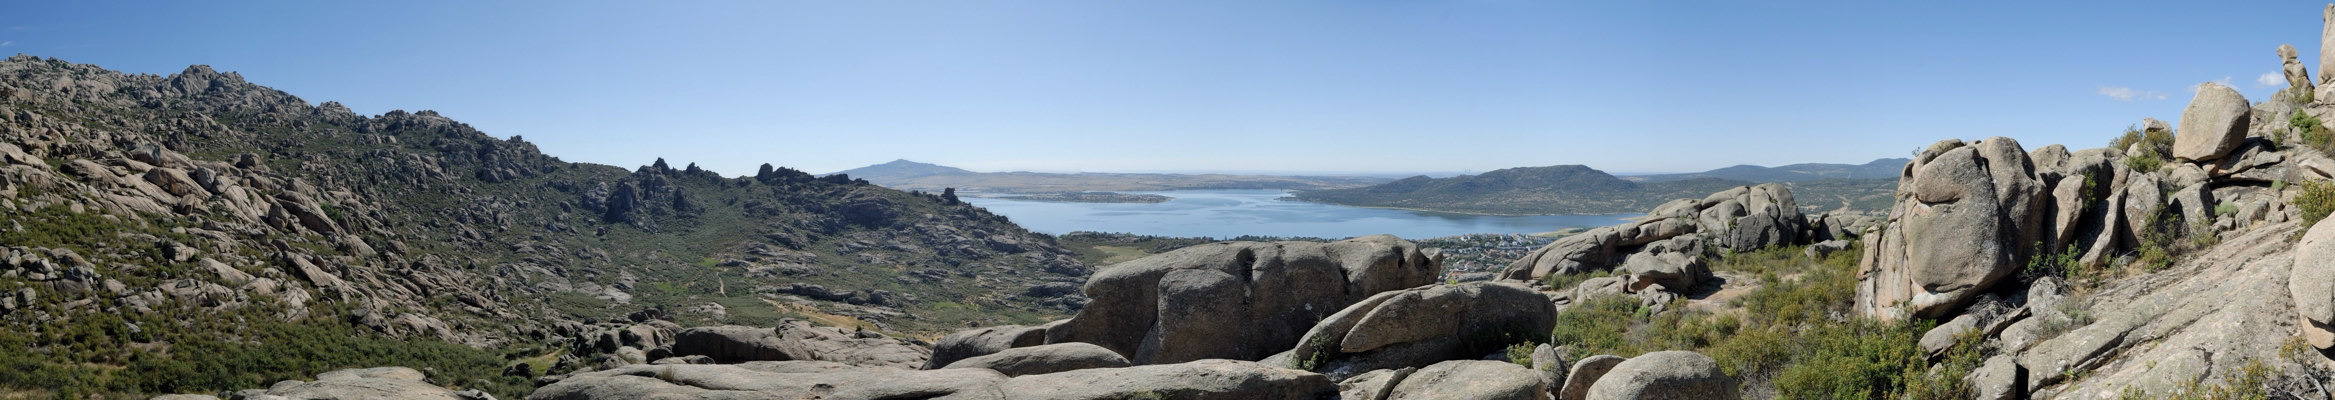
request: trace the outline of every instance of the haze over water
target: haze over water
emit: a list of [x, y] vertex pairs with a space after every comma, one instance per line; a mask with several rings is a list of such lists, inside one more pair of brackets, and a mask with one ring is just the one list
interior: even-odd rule
[[1075, 231], [1120, 232], [1145, 235], [1190, 237], [1204, 236], [1225, 239], [1243, 235], [1341, 238], [1386, 233], [1410, 240], [1478, 233], [1540, 233], [1580, 227], [1615, 225], [1637, 214], [1601, 215], [1493, 216], [1352, 207], [1307, 202], [1275, 200], [1288, 195], [1287, 190], [1257, 190], [1205, 190], [1142, 192], [1173, 197], [1165, 203], [1080, 203], [1027, 201], [966, 197], [965, 201], [1005, 216], [1028, 229], [1054, 235]]

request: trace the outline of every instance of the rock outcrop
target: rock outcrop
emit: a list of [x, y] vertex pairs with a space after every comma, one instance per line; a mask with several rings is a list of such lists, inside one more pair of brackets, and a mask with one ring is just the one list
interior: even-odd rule
[[1934, 318], [1950, 313], [2026, 264], [2027, 256], [2037, 247], [2042, 217], [2050, 211], [2043, 187], [2057, 182], [2044, 182], [2036, 177], [2036, 169], [2026, 152], [2013, 139], [1996, 137], [1968, 145], [1958, 140], [1941, 141], [1926, 148], [1906, 167], [1889, 221], [1881, 236], [1867, 238], [1867, 250], [1860, 266], [1856, 309], [1865, 314], [1890, 319], [1911, 316]]
[[1554, 325], [1556, 310], [1546, 297], [1524, 286], [1508, 283], [1472, 282], [1453, 285], [1436, 285], [1378, 294], [1328, 316], [1303, 336], [1289, 352], [1288, 360], [1341, 379], [1374, 370], [1410, 367], [1423, 368], [1442, 361], [1472, 359], [1500, 350], [1502, 346], [1545, 335]]
[[2183, 111], [2179, 133], [2175, 138], [2172, 157], [2180, 159], [2199, 161], [2212, 161], [2220, 158], [2238, 147], [2246, 137], [2249, 121], [2250, 103], [2234, 89], [2216, 83], [2209, 82], [2200, 84], [2195, 97]]
[[923, 369], [936, 369], [964, 359], [1001, 352], [1008, 349], [1041, 345], [1046, 344], [1047, 336], [1045, 327], [1029, 327], [1014, 325], [1006, 325], [965, 330], [949, 334], [937, 341], [933, 347], [933, 354]]
[[805, 321], [787, 320], [775, 328], [733, 326], [696, 327], [683, 330], [676, 334], [668, 353], [672, 356], [705, 356], [716, 362], [728, 364], [758, 361], [812, 360], [838, 362], [856, 366], [885, 367], [911, 369], [925, 365], [932, 352], [929, 348], [867, 331], [849, 331], [838, 328], [815, 326]]
[[1547, 276], [1591, 273], [1618, 269], [1629, 274], [1621, 282], [1621, 292], [1653, 297], [1674, 297], [1712, 280], [1712, 273], [1702, 260], [1706, 252], [1718, 250], [1750, 251], [1771, 246], [1806, 243], [1821, 238], [1839, 238], [1859, 222], [1849, 217], [1825, 215], [1811, 219], [1801, 213], [1788, 187], [1773, 183], [1729, 189], [1698, 199], [1677, 199], [1654, 209], [1640, 221], [1589, 230], [1561, 238], [1516, 261], [1498, 275], [1500, 279], [1538, 283]]
[[2335, 348], [2335, 224], [2321, 223], [2308, 230], [2294, 246], [2291, 269], [2287, 285], [2299, 318], [2298, 327], [2311, 345], [2321, 349]]
[[1211, 359], [1183, 363], [1151, 365], [1122, 368], [1087, 369], [1049, 374], [1015, 377], [1001, 385], [1002, 399], [1056, 399], [1065, 400], [1151, 398], [1174, 399], [1307, 399], [1335, 397], [1339, 387], [1323, 375], [1244, 361]]
[[682, 364], [672, 365], [636, 365], [579, 374], [541, 387], [526, 398], [538, 400], [638, 399], [696, 399], [849, 398], [868, 399], [891, 398], [931, 398], [1002, 399], [999, 388], [1008, 378], [994, 371], [983, 369], [957, 369], [914, 371], [875, 367], [856, 367], [839, 363], [816, 361], [762, 361], [737, 364], [709, 365]]
[[1453, 360], [1434, 364], [1417, 370], [1400, 379], [1392, 388], [1387, 399], [1452, 400], [1537, 400], [1546, 398], [1547, 389], [1538, 375], [1525, 367], [1503, 361], [1471, 360]]
[[1008, 376], [1034, 375], [1094, 368], [1119, 368], [1133, 366], [1130, 362], [1115, 352], [1090, 344], [1078, 342], [1070, 342], [1008, 349], [992, 354], [968, 358], [953, 362], [942, 368], [983, 368], [997, 371]]
[[1634, 357], [1613, 366], [1611, 370], [1598, 378], [1590, 388], [1585, 398], [1589, 400], [1677, 399], [1699, 399], [1726, 400], [1740, 398], [1734, 380], [1722, 373], [1715, 360], [1698, 353], [1683, 351], [1659, 351]]
[[[339, 399], [412, 399], [435, 400], [493, 400], [494, 396], [475, 390], [456, 391], [428, 383], [425, 374], [412, 368], [400, 367], [370, 368], [339, 370], [319, 374], [314, 381], [287, 380], [279, 382], [266, 389], [250, 389], [234, 393], [233, 398]], [[218, 398], [205, 395], [179, 395], [183, 398]]]
[[2291, 44], [2281, 44], [2277, 50], [2282, 62], [2282, 72], [2289, 85], [2285, 91], [2293, 93], [2313, 93], [2315, 86], [2306, 68], [2298, 59], [2297, 51]]
[[1626, 359], [1621, 357], [1610, 355], [1598, 355], [1585, 358], [1573, 365], [1563, 386], [1560, 390], [1556, 398], [1562, 400], [1581, 400], [1586, 399], [1592, 386]]
[[2331, 4], [2323, 11], [2322, 18], [2323, 24], [2319, 55], [2319, 65], [2321, 69], [2317, 80], [2316, 99], [2317, 104], [2335, 103], [2335, 84], [2335, 70], [2330, 70], [2330, 66], [2335, 66], [2335, 4]]
[[1072, 318], [1047, 329], [1048, 343], [1087, 342], [1118, 352], [1137, 364], [1161, 364], [1213, 358], [1257, 360], [1292, 347], [1314, 322], [1375, 294], [1433, 283], [1440, 270], [1439, 261], [1421, 253], [1414, 244], [1385, 234], [1325, 243], [1301, 242], [1225, 242], [1193, 246], [1115, 265], [1097, 273], [1082, 290], [1094, 300]]
[[[2324, 100], [2303, 104], [2302, 81], [2264, 103], [2251, 104], [2227, 87], [2205, 84], [2186, 111], [2168, 153], [2145, 136], [2129, 147], [2073, 151], [2053, 145], [2021, 155], [2015, 143], [1999, 137], [1971, 144], [1948, 140], [1922, 151], [1900, 180], [1899, 201], [1881, 235], [1870, 235], [1860, 267], [1856, 312], [1882, 318], [1933, 318], [1943, 323], [1922, 337], [1920, 346], [1936, 357], [1972, 335], [1994, 354], [1966, 376], [1980, 398], [2098, 398], [2196, 395], [2195, 386], [2243, 382], [2290, 396], [2324, 396], [2323, 382], [2335, 364], [2309, 347], [2334, 346], [2335, 268], [2323, 265], [2335, 236], [2316, 229], [2300, 234], [2300, 190], [2290, 183], [2321, 184], [2335, 178], [2335, 162], [2297, 138], [2325, 126], [2291, 126], [2288, 122], [2335, 115]], [[2328, 7], [2328, 37], [2322, 46], [2335, 46], [2335, 6]], [[2170, 132], [2149, 122], [2142, 133], [2159, 137]], [[2323, 69], [2315, 90], [2328, 91], [2328, 72]], [[2031, 273], [2013, 278], [2010, 271], [2023, 268]], [[2290, 62], [2289, 77], [2302, 75]], [[2293, 50], [2281, 48], [2282, 62]]]

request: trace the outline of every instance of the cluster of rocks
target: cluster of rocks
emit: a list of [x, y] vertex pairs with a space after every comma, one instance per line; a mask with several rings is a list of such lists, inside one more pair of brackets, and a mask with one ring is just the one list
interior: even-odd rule
[[[1317, 321], [1375, 293], [1436, 283], [1441, 263], [1425, 255], [1413, 243], [1383, 234], [1327, 243], [1299, 242], [1224, 242], [1193, 246], [1119, 264], [1094, 274], [1081, 290], [1093, 300], [1074, 317], [1046, 328], [1047, 343], [1076, 342], [1093, 343], [1122, 354], [1138, 364], [1170, 363], [1213, 358], [1256, 360], [1288, 349]], [[1228, 337], [1241, 337], [1247, 340], [1223, 340]]]
[[[1525, 285], [1503, 282], [1437, 283], [1440, 262], [1406, 241], [1382, 235], [1331, 242], [1226, 242], [1194, 246], [1116, 265], [1094, 275], [1081, 291], [1095, 300], [1074, 317], [1037, 326], [991, 326], [952, 333], [916, 357], [886, 357], [818, 341], [797, 341], [786, 326], [776, 332], [748, 327], [691, 328], [675, 335], [672, 346], [646, 351], [647, 363], [573, 374], [550, 381], [529, 398], [749, 397], [1098, 399], [1115, 398], [1424, 398], [1535, 399], [1735, 398], [1735, 384], [1707, 357], [1687, 352], [1658, 352], [1632, 359], [1604, 356], [1576, 365], [1545, 344], [1535, 351], [1533, 367], [1503, 361], [1507, 345], [1538, 340], [1554, 327], [1556, 310], [1550, 298]], [[616, 332], [594, 343], [603, 348], [629, 337]]]
[[[907, 369], [923, 366], [932, 354], [926, 343], [895, 338], [872, 331], [818, 326], [806, 321], [786, 319], [773, 328], [732, 325], [681, 328], [670, 321], [651, 319], [642, 322], [600, 324], [585, 328], [568, 346], [568, 352], [550, 370], [584, 372], [617, 369], [632, 365], [701, 364], [735, 364], [762, 361], [824, 361], [864, 367]], [[551, 383], [575, 378], [569, 374], [539, 376], [538, 383]], [[545, 371], [505, 371], [512, 375], [531, 375]]]
[[[1860, 315], [1883, 319], [1924, 318], [1942, 322], [1920, 340], [1923, 349], [1941, 355], [1972, 334], [1996, 355], [1969, 377], [1983, 398], [2114, 395], [2128, 389], [2163, 395], [2180, 389], [2176, 383], [2232, 374], [2241, 365], [2228, 359], [2256, 360], [2276, 366], [2291, 362], [2277, 342], [2261, 340], [2260, 331], [2288, 330], [2324, 349], [2335, 343], [2335, 306], [2334, 267], [2324, 267], [2325, 244], [2308, 235], [2291, 247], [2284, 242], [2297, 234], [2296, 183], [2335, 179], [2335, 161], [2312, 149], [2278, 143], [2299, 143], [2297, 131], [2326, 128], [2288, 126], [2289, 115], [2335, 116], [2335, 109], [2301, 102], [2297, 93], [2330, 88], [2324, 74], [2314, 89], [2289, 45], [2278, 49], [2291, 86], [2268, 102], [2253, 105], [2230, 87], [2205, 82], [2184, 111], [2177, 131], [2163, 121], [2147, 120], [2138, 129], [2150, 135], [2174, 134], [2167, 152], [2143, 141], [2128, 147], [2070, 151], [2056, 144], [2027, 152], [2016, 140], [1998, 137], [1972, 142], [1945, 140], [1923, 149], [1901, 174], [1896, 204], [1884, 224], [1865, 236], [1854, 310]], [[2142, 251], [2191, 253], [2162, 272], [2109, 282], [2078, 297], [2049, 268], [2099, 271], [2129, 262]], [[2321, 366], [2302, 365], [2277, 370], [2305, 374]], [[2066, 377], [2089, 374], [2095, 378], [2069, 382]], [[2335, 43], [2335, 23], [2330, 25], [2328, 43]]]
[[1634, 293], [1651, 306], [1660, 307], [1676, 297], [1716, 281], [1704, 260], [1706, 254], [1722, 250], [1747, 251], [1773, 246], [1819, 242], [1811, 251], [1845, 249], [1859, 227], [1872, 222], [1869, 218], [1845, 214], [1803, 215], [1787, 186], [1776, 183], [1727, 189], [1700, 199], [1675, 199], [1651, 210], [1642, 220], [1613, 226], [1595, 228], [1559, 239], [1514, 262], [1499, 274], [1499, 279], [1537, 283], [1549, 275], [1590, 274], [1616, 270], [1623, 275], [1593, 278], [1557, 294], [1561, 306], [1589, 297]]

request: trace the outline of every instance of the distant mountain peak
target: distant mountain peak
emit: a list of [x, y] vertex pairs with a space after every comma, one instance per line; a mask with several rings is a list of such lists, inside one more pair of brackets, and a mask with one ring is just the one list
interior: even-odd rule
[[892, 161], [838, 172], [828, 175], [843, 174], [856, 178], [867, 179], [874, 181], [911, 178], [940, 175], [962, 175], [975, 174], [975, 172], [958, 168], [920, 162], [904, 159], [897, 159]]

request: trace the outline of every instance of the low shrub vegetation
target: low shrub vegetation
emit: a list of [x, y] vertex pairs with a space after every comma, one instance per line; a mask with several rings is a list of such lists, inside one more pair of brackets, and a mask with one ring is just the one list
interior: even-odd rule
[[95, 314], [0, 332], [0, 359], [0, 382], [9, 383], [0, 389], [52, 393], [58, 398], [127, 398], [174, 393], [206, 393], [266, 387], [281, 380], [313, 380], [316, 374], [341, 369], [404, 365], [427, 373], [434, 383], [459, 388], [476, 388], [503, 398], [522, 398], [533, 386], [523, 377], [505, 377], [500, 373], [516, 359], [497, 353], [433, 339], [387, 337], [335, 320], [344, 313], [321, 309], [311, 318], [286, 321], [265, 306], [252, 306], [224, 315], [181, 309], [144, 315]]
[[1574, 358], [1601, 353], [1629, 357], [1661, 350], [1694, 350], [1714, 358], [1725, 373], [1737, 378], [1743, 392], [1778, 398], [1884, 398], [1951, 399], [1970, 398], [1963, 378], [1986, 354], [1971, 340], [1934, 366], [1918, 347], [1918, 339], [1933, 323], [1887, 322], [1851, 317], [1856, 275], [1856, 248], [1819, 259], [1807, 259], [1798, 247], [1781, 247], [1721, 256], [1712, 262], [1715, 269], [1758, 275], [1763, 286], [1733, 301], [1740, 311], [1712, 312], [1673, 303], [1664, 312], [1650, 313], [1635, 297], [1611, 296], [1587, 299], [1560, 314], [1550, 343], [1571, 348]]
[[[2136, 171], [2144, 173], [2153, 172], [2161, 167], [2172, 150], [2173, 136], [2171, 132], [2156, 130], [2145, 130], [2138, 127], [2127, 127], [2124, 133], [2109, 143], [2108, 148], [2126, 152], [2126, 165]], [[2138, 151], [2130, 151], [2138, 144]]]
[[2288, 116], [2288, 121], [2296, 136], [2300, 139], [2301, 145], [2315, 149], [2324, 154], [2335, 156], [2335, 132], [2331, 132], [2318, 118], [2300, 110], [2297, 110]]
[[2294, 197], [2294, 205], [2301, 211], [2302, 230], [2307, 230], [2335, 210], [2335, 183], [2315, 181], [2306, 181], [2300, 183], [2301, 192]]

